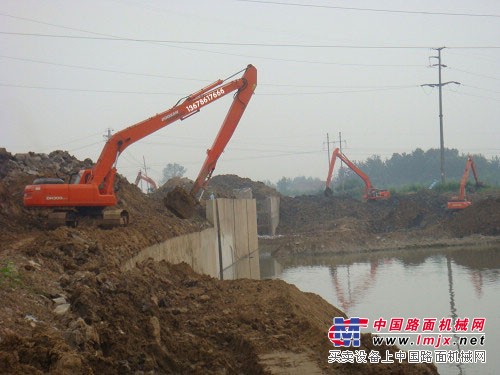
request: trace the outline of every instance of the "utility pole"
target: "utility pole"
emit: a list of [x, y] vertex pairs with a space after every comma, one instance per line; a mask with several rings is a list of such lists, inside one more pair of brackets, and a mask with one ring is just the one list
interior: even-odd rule
[[106, 141], [110, 139], [111, 138], [113, 129], [109, 128], [107, 128], [107, 134], [103, 135], [103, 136], [106, 140]]
[[[146, 165], [145, 157], [143, 155], [144, 172], [144, 174], [146, 178], [148, 177], [147, 173], [147, 169], [148, 169]], [[146, 185], [147, 187], [147, 193], [150, 193], [151, 187], [150, 182], [149, 184], [148, 180]], [[142, 180], [141, 182], [141, 188], [142, 186]]]
[[[326, 144], [327, 142], [328, 161], [328, 168], [330, 165], [331, 159], [330, 148], [330, 144], [335, 145], [333, 144], [339, 143], [339, 148], [341, 153], [342, 151], [342, 142], [347, 142], [344, 140], [342, 140], [342, 136], [340, 131], [339, 134], [339, 141], [330, 141], [329, 138], [329, 133], [326, 134], [327, 138]], [[342, 179], [342, 190], [344, 190], [344, 182]], [[342, 169], [343, 163], [341, 159], [341, 165], [340, 169]]]
[[441, 64], [441, 51], [446, 47], [435, 48], [438, 52], [438, 56], [432, 56], [429, 58], [435, 58], [438, 60], [438, 64], [433, 64], [430, 66], [438, 66], [439, 82], [438, 84], [424, 84], [420, 86], [439, 87], [439, 108], [440, 130], [440, 165], [441, 181], [444, 185], [445, 181], [444, 154], [444, 140], [443, 121], [442, 98], [442, 87], [449, 84], [455, 84], [460, 85], [460, 83], [455, 81], [442, 82], [442, 77], [441, 68], [444, 68], [448, 66]]
[[330, 148], [329, 133], [326, 134], [327, 138], [327, 145], [328, 161], [328, 166], [330, 162]]
[[[340, 131], [339, 133], [339, 147], [341, 154], [342, 152], [342, 135]], [[342, 192], [344, 192], [344, 183], [345, 179], [343, 177], [342, 179]], [[340, 169], [343, 170], [343, 162], [341, 158], [341, 165]]]
[[339, 148], [342, 153], [342, 142], [347, 142], [344, 140], [342, 140], [342, 136], [340, 131], [339, 134], [339, 141], [330, 141], [329, 137], [329, 133], [326, 134], [327, 141], [326, 142], [327, 146], [328, 158], [328, 164], [329, 166], [331, 157], [330, 150], [330, 144], [335, 145], [333, 144], [339, 143]]
[[329, 133], [326, 134], [327, 141], [326, 141], [328, 157], [328, 161], [327, 159], [328, 164], [327, 164], [329, 168], [331, 155], [330, 150], [330, 144], [332, 144], [332, 145], [336, 143], [335, 141], [330, 141], [329, 137]]

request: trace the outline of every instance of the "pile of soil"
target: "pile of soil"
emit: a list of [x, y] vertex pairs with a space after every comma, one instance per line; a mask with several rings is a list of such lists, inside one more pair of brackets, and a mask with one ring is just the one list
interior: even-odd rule
[[[9, 257], [17, 266], [10, 279], [4, 279], [0, 292], [3, 303], [0, 309], [0, 373], [19, 374], [141, 374], [145, 373], [240, 374], [288, 373], [290, 369], [309, 374], [331, 373], [340, 374], [437, 374], [434, 365], [357, 365], [327, 364], [329, 345], [325, 335], [333, 317], [344, 315], [315, 294], [305, 293], [279, 280], [258, 281], [254, 280], [220, 281], [196, 274], [185, 264], [173, 266], [167, 263], [147, 261], [130, 271], [86, 269], [80, 264], [71, 270], [63, 271], [67, 267], [47, 252], [27, 254], [25, 249]], [[363, 334], [361, 349], [395, 352], [396, 347], [373, 348], [370, 334]], [[100, 257], [107, 251], [96, 246], [90, 257]]]
[[[104, 230], [91, 221], [81, 221], [77, 228], [62, 227], [49, 231], [43, 223], [47, 212], [25, 209], [22, 204], [23, 187], [35, 178], [56, 176], [67, 180], [69, 175], [92, 164], [90, 160], [80, 162], [66, 152], [56, 151], [48, 155], [31, 153], [13, 155], [0, 148], [0, 301], [0, 373], [19, 374], [144, 374], [191, 373], [196, 374], [289, 373], [291, 368], [299, 373], [372, 374], [437, 374], [434, 365], [382, 365], [327, 364], [328, 350], [333, 348], [326, 336], [333, 317], [345, 315], [317, 295], [301, 292], [295, 287], [278, 280], [247, 280], [223, 281], [196, 274], [185, 264], [176, 265], [146, 261], [128, 272], [122, 265], [143, 248], [175, 236], [203, 229], [209, 225], [199, 211], [190, 219], [180, 219], [163, 205], [162, 188], [148, 197], [122, 177], [117, 176], [119, 204], [131, 213], [130, 226]], [[326, 233], [343, 233], [345, 243], [357, 243], [360, 234], [351, 228], [366, 228], [370, 235], [387, 233], [393, 228], [403, 228], [405, 220], [416, 227], [433, 225], [430, 215], [415, 220], [417, 214], [397, 217], [393, 210], [399, 201], [383, 202], [384, 210], [342, 197], [329, 202], [307, 197], [297, 201], [284, 199], [282, 231], [296, 234], [294, 227], [314, 232], [314, 221]], [[220, 180], [220, 192], [249, 187], [238, 183], [239, 178], [219, 176], [211, 181]], [[369, 335], [364, 333], [360, 349], [380, 351], [383, 359], [386, 350], [393, 351], [397, 348], [373, 347]], [[260, 183], [249, 183], [255, 196], [271, 193]], [[376, 225], [379, 219], [394, 220], [390, 225]], [[460, 223], [467, 219], [457, 215], [449, 219]], [[494, 198], [488, 205], [499, 204]]]
[[427, 190], [423, 190], [415, 193], [405, 194], [393, 194], [389, 200], [365, 201], [346, 196], [338, 196], [326, 197], [320, 194], [316, 195], [291, 197], [281, 197], [280, 210], [280, 221], [276, 238], [262, 238], [259, 242], [260, 249], [278, 256], [286, 256], [291, 253], [311, 253], [344, 252], [454, 245], [463, 238], [472, 243], [483, 242], [499, 242], [500, 226], [500, 193], [488, 191], [484, 193], [478, 192], [468, 197], [473, 203], [469, 208], [458, 211], [450, 211], [445, 208], [451, 196]]
[[269, 196], [280, 196], [280, 194], [274, 189], [259, 181], [253, 181], [248, 178], [244, 178], [234, 175], [220, 175], [218, 176], [214, 176], [210, 181], [207, 189], [214, 193], [216, 197], [229, 198], [234, 198], [237, 191], [240, 190], [251, 189], [252, 198], [258, 200], [263, 200]]
[[196, 207], [198, 203], [195, 197], [183, 188], [178, 186], [173, 189], [167, 193], [163, 201], [165, 206], [166, 207], [179, 217], [185, 219], [191, 218], [194, 215]]

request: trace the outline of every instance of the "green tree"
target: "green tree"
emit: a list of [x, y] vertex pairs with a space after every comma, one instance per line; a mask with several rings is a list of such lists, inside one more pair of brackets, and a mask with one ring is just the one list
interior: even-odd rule
[[166, 165], [167, 166], [163, 169], [163, 173], [162, 184], [175, 177], [183, 177], [187, 170], [184, 166], [176, 163], [170, 163]]
[[284, 195], [288, 195], [291, 193], [290, 192], [292, 181], [290, 178], [282, 177], [277, 183], [276, 185], [279, 192]]

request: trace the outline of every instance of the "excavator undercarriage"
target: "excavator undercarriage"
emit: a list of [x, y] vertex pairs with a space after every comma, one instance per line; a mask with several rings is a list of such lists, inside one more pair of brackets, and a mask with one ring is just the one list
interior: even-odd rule
[[47, 217], [47, 226], [52, 229], [62, 226], [66, 226], [76, 228], [81, 220], [85, 220], [89, 218], [102, 228], [109, 229], [117, 227], [126, 227], [129, 223], [129, 215], [127, 211], [123, 209], [112, 208], [88, 207], [81, 207], [77, 208], [61, 208], [52, 210]]

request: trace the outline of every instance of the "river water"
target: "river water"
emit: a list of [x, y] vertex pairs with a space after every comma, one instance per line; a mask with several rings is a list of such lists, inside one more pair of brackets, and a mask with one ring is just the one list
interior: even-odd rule
[[[469, 324], [466, 331], [458, 332], [449, 331], [450, 343], [462, 340], [453, 346], [421, 346], [399, 345], [402, 349], [409, 350], [422, 349], [436, 351], [468, 350], [486, 352], [486, 363], [467, 364], [461, 363], [437, 363], [439, 374], [452, 375], [500, 374], [500, 313], [500, 247], [481, 248], [456, 248], [418, 249], [344, 255], [296, 256], [277, 260], [263, 253], [260, 258], [261, 278], [278, 278], [296, 286], [302, 291], [316, 293], [333, 305], [344, 311], [348, 317], [369, 318], [370, 326], [360, 331], [375, 332], [372, 323], [381, 318], [387, 321], [387, 328], [379, 331], [387, 335], [390, 319], [403, 318], [404, 325], [411, 319], [418, 318], [422, 323], [426, 318], [437, 319], [436, 328], [431, 332], [436, 339], [440, 333], [446, 335], [437, 328], [441, 319], [452, 318], [452, 323], [469, 317]], [[472, 335], [472, 321], [476, 318], [486, 318], [482, 333], [477, 328]], [[403, 327], [398, 337], [405, 333], [412, 339], [418, 336]], [[473, 337], [478, 340], [474, 345], [470, 345]], [[417, 332], [424, 334], [421, 324]], [[326, 337], [329, 327], [324, 327]], [[484, 334], [483, 346], [480, 341]]]

